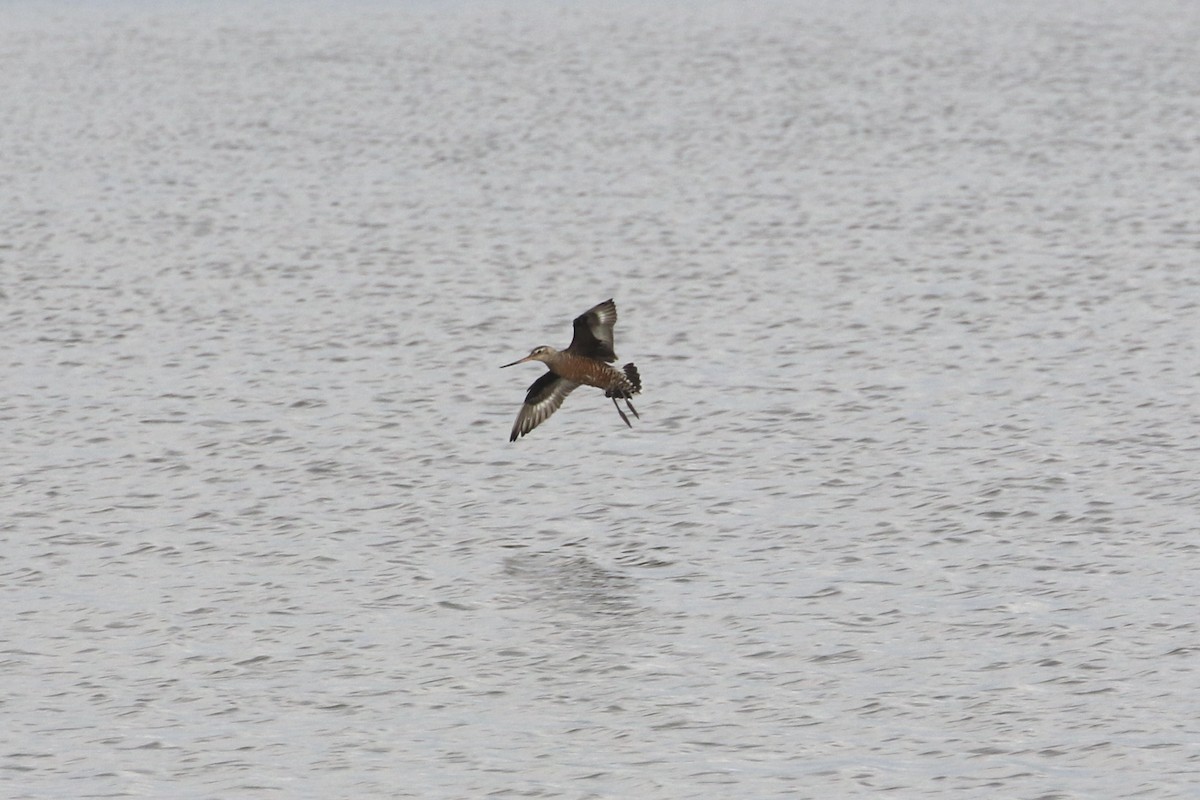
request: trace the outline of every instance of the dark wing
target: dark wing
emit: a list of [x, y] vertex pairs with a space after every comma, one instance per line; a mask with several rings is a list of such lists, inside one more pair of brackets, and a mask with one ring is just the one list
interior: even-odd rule
[[564, 400], [579, 384], [548, 371], [530, 386], [524, 404], [518, 414], [510, 436], [510, 442], [514, 441], [520, 436], [527, 434], [553, 414], [561, 405]]
[[574, 320], [574, 333], [572, 341], [565, 351], [575, 354], [608, 362], [614, 362], [617, 358], [614, 349], [613, 328], [617, 320], [617, 311], [614, 301], [610, 299], [595, 306]]

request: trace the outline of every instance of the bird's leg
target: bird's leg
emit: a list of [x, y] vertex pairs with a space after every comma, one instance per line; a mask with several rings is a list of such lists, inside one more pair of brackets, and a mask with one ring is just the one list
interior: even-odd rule
[[635, 417], [640, 419], [640, 416], [636, 410], [632, 405], [629, 398], [625, 398], [625, 402], [630, 411], [632, 412]]
[[628, 427], [633, 428], [627, 416], [620, 408], [616, 397], [613, 397], [614, 406], [617, 410], [622, 419]]

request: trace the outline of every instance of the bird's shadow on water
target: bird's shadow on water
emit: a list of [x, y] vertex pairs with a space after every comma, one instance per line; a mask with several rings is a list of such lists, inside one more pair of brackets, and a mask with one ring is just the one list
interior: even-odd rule
[[623, 571], [604, 566], [586, 555], [559, 552], [527, 551], [507, 556], [502, 563], [502, 571], [508, 584], [505, 601], [510, 606], [536, 604], [549, 607], [555, 612], [596, 619], [631, 618], [646, 611], [636, 599], [637, 581]]

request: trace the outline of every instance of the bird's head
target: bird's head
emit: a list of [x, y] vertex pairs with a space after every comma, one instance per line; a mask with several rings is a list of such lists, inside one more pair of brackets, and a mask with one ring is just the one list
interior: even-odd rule
[[540, 361], [547, 364], [558, 352], [553, 348], [548, 346], [538, 346], [533, 349], [528, 356], [501, 367], [504, 368], [531, 361]]

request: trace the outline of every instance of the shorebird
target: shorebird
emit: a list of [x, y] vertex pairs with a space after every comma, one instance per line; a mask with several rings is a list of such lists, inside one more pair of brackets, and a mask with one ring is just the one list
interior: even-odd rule
[[625, 364], [622, 371], [608, 365], [617, 359], [613, 346], [613, 328], [617, 320], [617, 309], [611, 298], [593, 307], [576, 318], [573, 323], [574, 332], [571, 344], [564, 350], [560, 351], [548, 346], [535, 347], [526, 357], [502, 366], [504, 368], [531, 361], [546, 363], [549, 370], [531, 385], [511, 431], [510, 442], [528, 433], [551, 416], [574, 389], [584, 384], [605, 390], [626, 425], [632, 427], [628, 418], [617, 402], [621, 398], [635, 417], [641, 418], [629, 399], [642, 390], [639, 372], [633, 363]]

